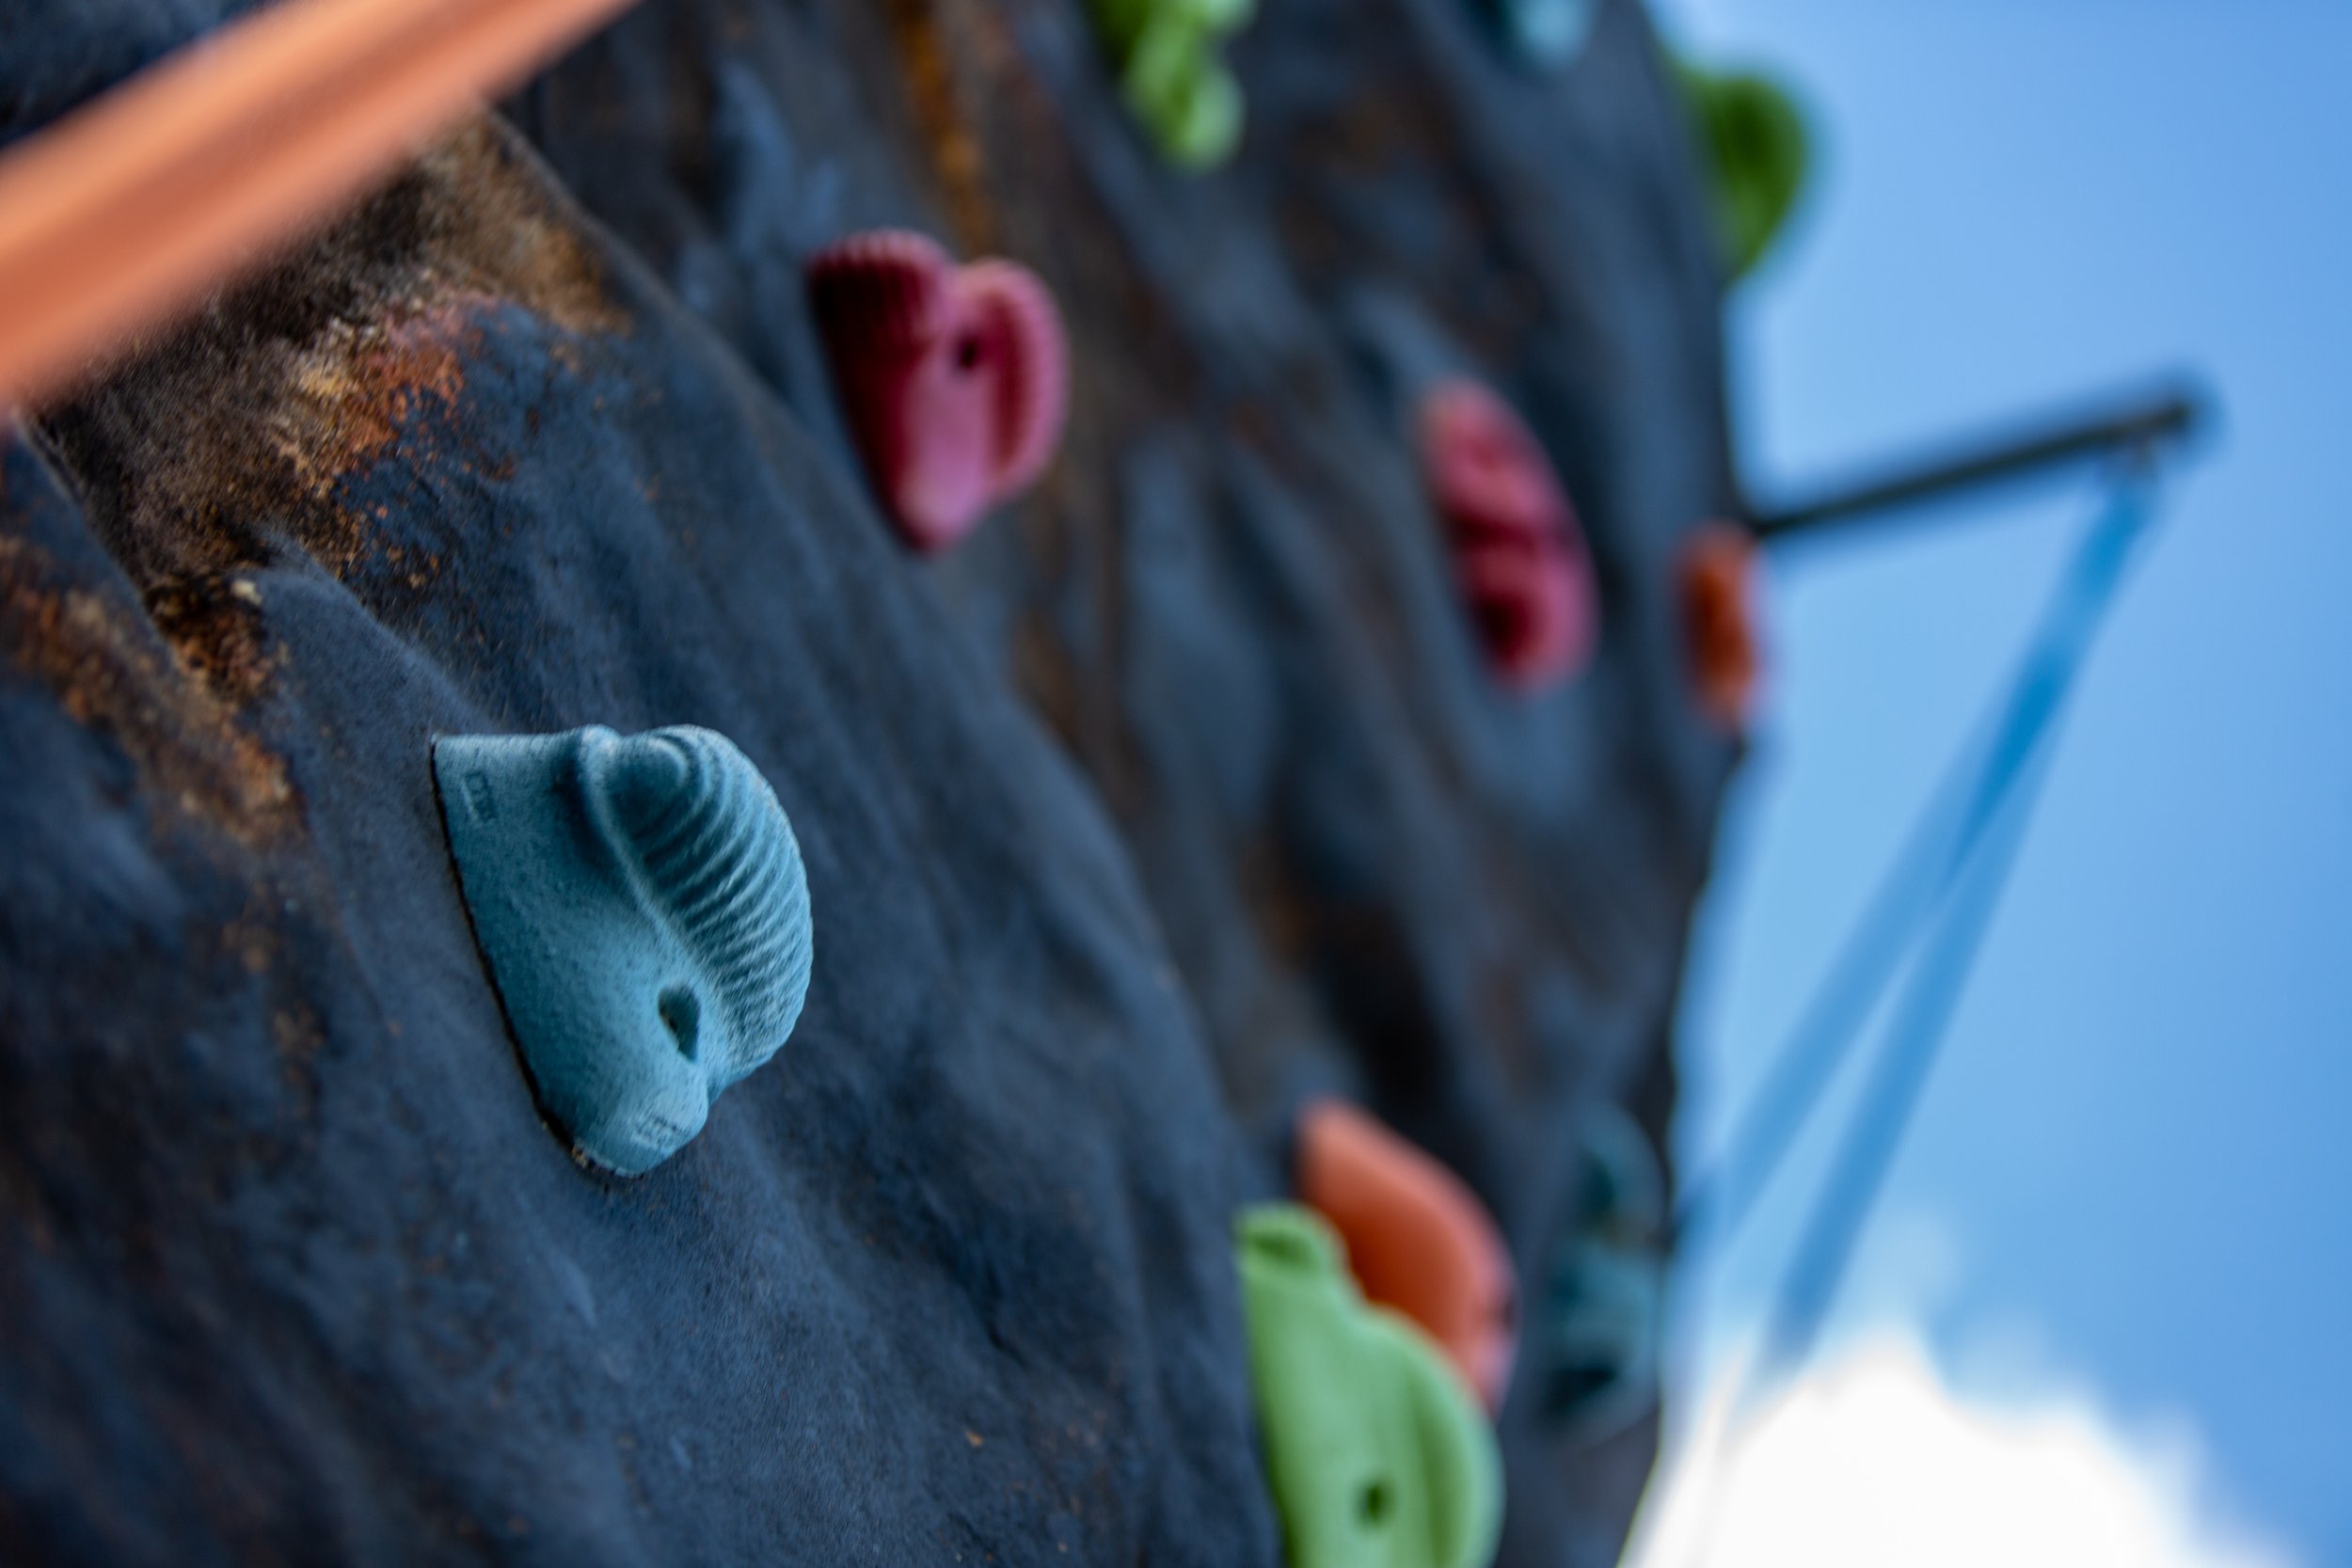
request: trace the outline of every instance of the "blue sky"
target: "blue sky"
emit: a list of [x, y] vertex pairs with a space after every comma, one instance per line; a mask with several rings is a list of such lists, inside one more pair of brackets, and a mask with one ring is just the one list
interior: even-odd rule
[[[2210, 1458], [2211, 1506], [2240, 1516], [2315, 1564], [2352, 1557], [2352, 769], [2346, 670], [2352, 670], [2352, 534], [2342, 498], [2352, 373], [2352, 180], [2344, 167], [2352, 73], [2352, 7], [2336, 0], [1989, 0], [1933, 6], [1870, 0], [1662, 0], [1661, 24], [1700, 56], [1768, 62], [1803, 89], [1820, 142], [1817, 178], [1797, 228], [1731, 308], [1734, 407], [1751, 483], [1764, 495], [2177, 365], [2200, 370], [2224, 406], [2218, 436], [2169, 489], [2167, 520], [2094, 654], [2009, 896], [1862, 1251], [1836, 1330], [1852, 1343], [1893, 1322], [1917, 1333], [1954, 1386], [1993, 1402], [2076, 1389], [2122, 1429], [2188, 1432]], [[2083, 483], [1784, 550], [1771, 562], [1774, 676], [1755, 757], [1736, 792], [1689, 995], [1682, 1159], [1701, 1164], [1788, 1026], [1919, 803], [2009, 667], [2095, 496]], [[1681, 1306], [1686, 1387], [1701, 1386], [1763, 1306], [1820, 1172], [1827, 1139], [1809, 1138], [1738, 1246], [1691, 1277]]]

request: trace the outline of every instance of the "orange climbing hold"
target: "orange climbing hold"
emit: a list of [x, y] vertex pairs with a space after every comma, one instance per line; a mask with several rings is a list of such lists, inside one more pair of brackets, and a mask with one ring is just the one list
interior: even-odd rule
[[1345, 1242], [1349, 1263], [1366, 1297], [1408, 1316], [1437, 1341], [1490, 1410], [1499, 1407], [1516, 1357], [1518, 1332], [1517, 1279], [1507, 1250], [1483, 1205], [1453, 1173], [1366, 1114], [1342, 1101], [1319, 1099], [1300, 1113], [1294, 1177], [1300, 1200], [1320, 1212]]
[[848, 421], [880, 499], [910, 545], [924, 552], [942, 550], [968, 534], [987, 511], [1034, 483], [1057, 448], [1067, 408], [1068, 354], [1060, 318], [1046, 287], [1027, 269], [998, 260], [959, 267], [932, 240], [907, 231], [879, 230], [850, 236], [813, 257], [806, 267], [810, 298]]
[[1757, 547], [1751, 531], [1735, 524], [1717, 522], [1703, 526], [1683, 548], [1680, 575], [1681, 610], [1691, 674], [1701, 707], [1724, 729], [1736, 731], [1745, 729], [1760, 682], [1761, 665], [1756, 604]]

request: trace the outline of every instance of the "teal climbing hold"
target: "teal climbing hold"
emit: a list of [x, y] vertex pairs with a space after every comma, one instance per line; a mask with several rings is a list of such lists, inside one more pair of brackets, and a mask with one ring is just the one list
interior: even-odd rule
[[1677, 66], [1711, 179], [1716, 226], [1731, 277], [1742, 277], [1759, 262], [1781, 232], [1805, 184], [1810, 158], [1810, 139], [1802, 114], [1787, 89], [1768, 77], [1752, 71], [1713, 71], [1681, 61]]
[[1599, 0], [1477, 0], [1477, 8], [1504, 49], [1521, 63], [1539, 69], [1556, 70], [1568, 64], [1583, 52], [1599, 11]]
[[1330, 1227], [1310, 1211], [1284, 1204], [1244, 1210], [1235, 1229], [1250, 1360], [1270, 1486], [1281, 1515], [1291, 1568], [1483, 1568], [1493, 1560], [1502, 1516], [1501, 1465], [1495, 1437], [1472, 1391], [1428, 1337], [1399, 1314], [1365, 1304], [1347, 1270], [1343, 1244]]
[[556, 735], [441, 736], [431, 752], [446, 832], [478, 942], [545, 1113], [586, 1161], [624, 1176], [639, 1176], [672, 1156], [700, 1131], [718, 1095], [771, 1058], [794, 1030], [809, 983], [813, 934], [804, 869], [789, 822], [764, 777], [728, 739], [709, 730], [678, 726], [624, 737], [599, 725]]
[[1244, 94], [1220, 55], [1220, 44], [1247, 25], [1254, 14], [1255, 0], [1089, 0], [1098, 35], [1119, 71], [1121, 94], [1131, 113], [1169, 162], [1185, 169], [1205, 170], [1227, 162], [1240, 144], [1245, 119]]
[[1616, 1245], [1634, 1247], [1654, 1245], [1666, 1219], [1665, 1180], [1649, 1137], [1624, 1110], [1613, 1104], [1602, 1104], [1588, 1116], [1581, 1137], [1581, 1185], [1577, 1205], [1582, 1233]]
[[1543, 1386], [1544, 1410], [1555, 1428], [1590, 1443], [1616, 1434], [1655, 1406], [1658, 1398], [1664, 1280], [1662, 1266], [1653, 1256], [1605, 1247], [1585, 1247], [1569, 1256], [1551, 1283], [1549, 1360]]
[[1586, 1124], [1572, 1232], [1560, 1251], [1546, 1292], [1539, 1347], [1543, 1410], [1554, 1429], [1589, 1444], [1614, 1435], [1656, 1405], [1659, 1386], [1665, 1271], [1660, 1237], [1665, 1215], [1664, 1180], [1648, 1136], [1616, 1107], [1604, 1107]]

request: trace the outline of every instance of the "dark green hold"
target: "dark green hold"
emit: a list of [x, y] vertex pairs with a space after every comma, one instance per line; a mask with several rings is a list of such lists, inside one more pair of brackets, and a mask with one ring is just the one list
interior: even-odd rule
[[446, 832], [477, 940], [544, 1112], [587, 1162], [624, 1176], [639, 1176], [669, 1158], [700, 1132], [718, 1095], [771, 1057], [793, 1031], [809, 984], [813, 935], [804, 867], [789, 822], [763, 776], [724, 736], [682, 726], [626, 737], [596, 725], [558, 735], [444, 736], [432, 752]]
[[1250, 1358], [1270, 1485], [1283, 1521], [1290, 1568], [1485, 1568], [1494, 1556], [1502, 1517], [1501, 1463], [1494, 1433], [1471, 1391], [1424, 1333], [1398, 1314], [1366, 1304], [1345, 1266], [1343, 1244], [1325, 1222], [1302, 1207], [1271, 1204], [1244, 1211], [1237, 1223], [1237, 1244]]
[[1677, 67], [1712, 180], [1716, 222], [1730, 277], [1736, 280], [1750, 272], [1768, 253], [1800, 198], [1807, 177], [1811, 141], [1803, 117], [1789, 92], [1767, 76], [1748, 71], [1714, 72], [1682, 62]]

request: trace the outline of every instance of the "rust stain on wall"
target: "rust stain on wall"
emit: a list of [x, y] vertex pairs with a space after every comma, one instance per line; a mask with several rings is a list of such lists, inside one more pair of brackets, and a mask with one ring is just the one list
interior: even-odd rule
[[294, 820], [298, 808], [283, 760], [239, 722], [233, 711], [179, 662], [135, 605], [69, 583], [40, 548], [22, 539], [0, 536], [0, 657], [53, 689], [69, 718], [120, 745], [142, 777], [148, 800], [213, 826], [247, 847], [276, 838]]
[[[208, 583], [268, 560], [287, 536], [340, 578], [378, 561], [388, 544], [381, 517], [341, 500], [342, 484], [399, 451], [427, 469], [465, 459], [480, 472], [514, 472], [512, 454], [441, 451], [435, 444], [463, 415], [468, 365], [485, 341], [480, 325], [492, 311], [516, 307], [581, 341], [629, 331], [632, 323], [609, 294], [601, 262], [571, 211], [504, 127], [483, 117], [452, 133], [365, 203], [252, 282], [216, 298], [200, 313], [39, 420], [52, 453], [79, 482], [95, 529], [147, 598], [166, 586]], [[559, 368], [578, 374], [581, 362], [557, 355]], [[208, 669], [217, 662], [209, 650], [190, 662]]]

